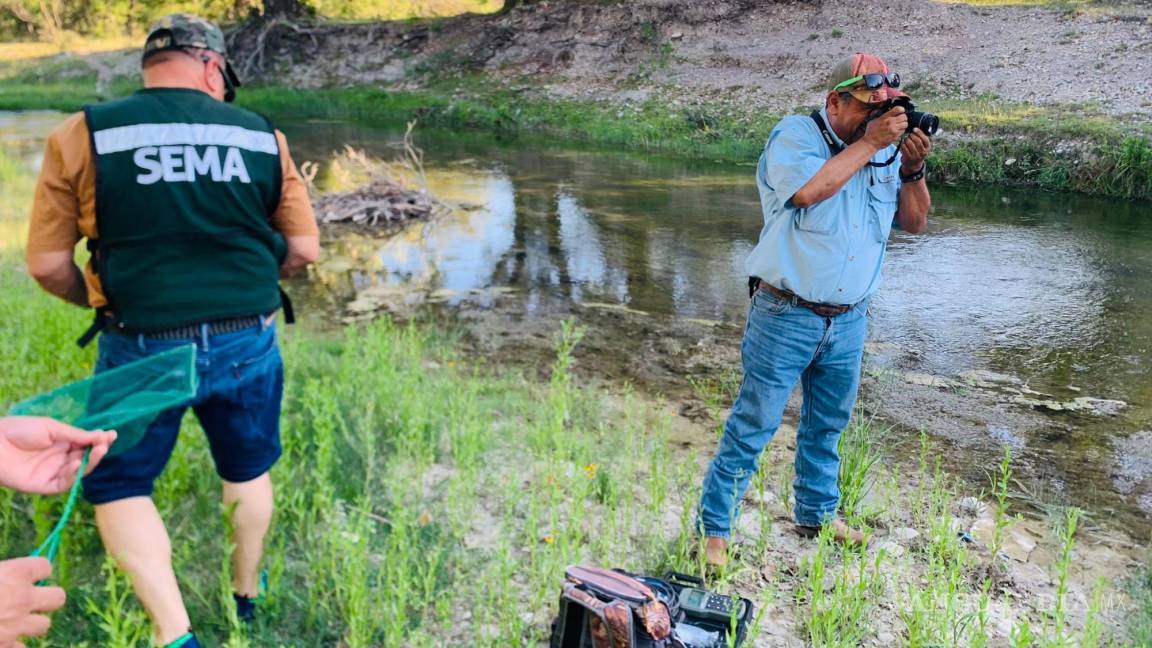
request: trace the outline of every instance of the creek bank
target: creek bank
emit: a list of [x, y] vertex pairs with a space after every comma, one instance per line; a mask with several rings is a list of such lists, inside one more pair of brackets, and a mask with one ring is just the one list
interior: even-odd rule
[[[617, 395], [621, 402], [636, 397], [665, 412], [670, 423], [668, 439], [678, 456], [690, 458], [703, 475], [737, 377], [739, 327], [730, 322], [707, 320], [665, 322], [635, 309], [594, 303], [552, 308], [524, 317], [522, 295], [512, 289], [412, 291], [401, 286], [377, 286], [359, 291], [345, 312], [345, 323], [370, 320], [385, 314], [402, 320], [432, 318], [451, 328], [460, 328], [469, 357], [485, 365], [519, 367], [543, 383], [549, 380], [560, 320], [571, 319], [585, 330], [571, 369], [585, 387]], [[959, 547], [975, 588], [982, 574], [995, 574], [986, 627], [994, 645], [1006, 641], [1022, 621], [1044, 617], [1054, 604], [1058, 582], [1055, 567], [1061, 544], [1045, 511], [1034, 502], [1014, 499], [1013, 506], [1029, 514], [1011, 522], [996, 556], [990, 552], [996, 527], [993, 503], [976, 496], [988, 485], [960, 476], [953, 492], [971, 494], [948, 503], [939, 523], [915, 516], [917, 494], [931, 489], [935, 478], [918, 468], [907, 432], [889, 428], [877, 442], [890, 450], [873, 476], [877, 482], [863, 504], [877, 513], [868, 560], [882, 560], [889, 575], [881, 599], [891, 601], [870, 611], [868, 623], [879, 631], [859, 645], [892, 646], [906, 633], [899, 601], [932, 577], [924, 557], [943, 545]], [[791, 531], [790, 474], [799, 409], [798, 394], [794, 394], [782, 425], [760, 465], [767, 467], [761, 488], [749, 488], [735, 532], [740, 567], [729, 581], [734, 590], [766, 607], [760, 634], [751, 646], [779, 648], [807, 646], [804, 603], [796, 600], [819, 549], [816, 543], [801, 540]], [[879, 394], [894, 382], [903, 390], [926, 389], [919, 397], [929, 399], [935, 391], [951, 394], [986, 426], [1010, 413], [1038, 429], [1047, 423], [1035, 409], [1014, 404], [997, 388], [1010, 381], [985, 373], [924, 381], [924, 373], [870, 372], [863, 389], [863, 400], [877, 408], [872, 423], [878, 427], [908, 401], [888, 405]], [[1090, 522], [1081, 530], [1068, 604], [1074, 628], [1085, 622], [1092, 591], [1101, 576], [1117, 584], [1141, 565], [1142, 547], [1122, 532]], [[842, 571], [856, 571], [848, 555], [833, 560], [822, 588], [833, 593]], [[675, 495], [671, 511], [692, 509], [694, 502], [687, 496]], [[982, 384], [981, 397], [959, 394], [960, 385]], [[483, 308], [469, 308], [463, 298], [487, 299]], [[678, 521], [670, 512], [668, 539], [675, 537]], [[1122, 610], [1124, 595], [1109, 589]], [[483, 544], [484, 529], [476, 530], [477, 542]], [[932, 452], [949, 452], [933, 441]], [[962, 459], [950, 456], [945, 463], [954, 466]], [[1120, 629], [1118, 617], [1105, 622]], [[975, 604], [967, 594], [961, 607]], [[870, 355], [884, 352], [870, 344]], [[975, 424], [963, 419], [954, 426]]]
[[[234, 35], [232, 46], [247, 83], [239, 102], [267, 113], [309, 118], [348, 118], [491, 131], [506, 137], [527, 134], [717, 160], [754, 162], [772, 125], [785, 113], [805, 113], [821, 101], [821, 80], [834, 61], [860, 49], [884, 54], [921, 108], [941, 115], [944, 125], [930, 171], [933, 183], [1014, 185], [1132, 198], [1152, 198], [1152, 122], [1148, 111], [1152, 83], [1152, 6], [1142, 2], [1059, 6], [973, 6], [924, 0], [885, 0], [861, 6], [848, 3], [730, 0], [641, 0], [627, 3], [537, 2], [505, 14], [403, 22], [276, 24], [253, 40]], [[0, 64], [0, 107], [77, 109], [84, 103], [132, 91], [139, 53], [124, 51], [59, 57]], [[1070, 83], [1067, 70], [1083, 70]]]
[[[471, 354], [501, 364], [521, 366], [546, 378], [560, 320], [572, 319], [588, 330], [576, 353], [576, 370], [584, 379], [615, 385], [629, 385], [648, 397], [665, 399], [686, 428], [676, 437], [680, 446], [710, 453], [714, 438], [710, 432], [734, 398], [740, 382], [739, 342], [743, 323], [735, 321], [659, 317], [622, 305], [545, 299], [504, 285], [464, 290], [430, 286], [386, 284], [350, 288], [346, 282], [344, 321], [349, 323], [386, 314], [403, 319], [432, 317], [460, 328]], [[1107, 483], [1123, 472], [1114, 453], [1079, 448], [1080, 464], [1047, 445], [1050, 439], [1075, 439], [1078, 417], [1106, 419], [1116, 414], [1122, 403], [1082, 393], [1068, 399], [1032, 390], [1015, 377], [988, 371], [965, 371], [953, 376], [926, 374], [917, 355], [890, 343], [869, 342], [861, 394], [865, 411], [899, 430], [894, 436], [905, 459], [912, 454], [920, 431], [928, 435], [961, 480], [978, 490], [987, 485], [987, 469], [998, 462], [1003, 445], [1011, 447], [1022, 476], [1016, 502], [1038, 518], [1046, 515], [1053, 500], [1087, 495], [1081, 491], [1058, 490], [1061, 469], [1098, 477]], [[1128, 533], [1144, 533], [1141, 510], [1146, 514], [1147, 482], [1141, 477], [1128, 480], [1127, 501], [1132, 509], [1118, 525]], [[328, 286], [340, 285], [334, 277], [349, 267], [363, 267], [363, 263], [342, 255], [319, 265], [318, 271]], [[788, 407], [789, 420], [795, 420], [800, 405], [797, 392]], [[374, 252], [381, 247], [367, 239], [358, 248]], [[1099, 502], [1104, 510], [1114, 510], [1116, 503]]]
[[[874, 50], [885, 55], [921, 108], [940, 114], [945, 124], [932, 167], [936, 182], [1018, 185], [1129, 197], [1152, 197], [1152, 128], [1147, 112], [1152, 70], [1152, 9], [1143, 2], [1081, 8], [1030, 6], [977, 7], [920, 0], [887, 0], [862, 6], [842, 3], [644, 0], [627, 3], [541, 2], [505, 14], [400, 23], [322, 24], [273, 30], [258, 53], [251, 43], [235, 43], [250, 72], [296, 88], [380, 88], [377, 115], [460, 128], [478, 128], [507, 134], [530, 133], [716, 159], [753, 162], [771, 125], [783, 114], [808, 111], [821, 100], [821, 80], [835, 61], [857, 50]], [[1092, 70], [1074, 83], [1067, 82], [1067, 69]], [[366, 112], [354, 99], [344, 109]]]

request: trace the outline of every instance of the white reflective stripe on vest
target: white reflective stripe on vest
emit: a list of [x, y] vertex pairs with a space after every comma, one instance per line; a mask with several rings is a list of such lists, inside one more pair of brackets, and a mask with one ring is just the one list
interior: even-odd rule
[[212, 145], [236, 147], [255, 152], [277, 155], [278, 149], [274, 133], [252, 130], [237, 126], [218, 124], [167, 123], [163, 124], [138, 124], [99, 130], [93, 134], [96, 154], [104, 154], [121, 152], [148, 146], [183, 145]]

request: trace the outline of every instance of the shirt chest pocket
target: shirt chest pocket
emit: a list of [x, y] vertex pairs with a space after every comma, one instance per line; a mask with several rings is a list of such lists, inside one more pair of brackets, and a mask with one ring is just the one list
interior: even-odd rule
[[841, 193], [804, 209], [798, 209], [793, 217], [795, 228], [800, 231], [817, 234], [831, 234], [837, 231], [841, 215], [841, 211], [838, 207], [844, 196], [844, 191], [842, 188]]
[[898, 193], [898, 184], [895, 180], [895, 174], [877, 177], [868, 187], [867, 195], [868, 201], [867, 217], [869, 226], [877, 242], [883, 243], [887, 241], [891, 231], [897, 207]]

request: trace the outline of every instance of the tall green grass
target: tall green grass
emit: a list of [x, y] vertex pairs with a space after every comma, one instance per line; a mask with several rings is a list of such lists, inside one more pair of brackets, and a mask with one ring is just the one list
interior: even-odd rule
[[1152, 566], [1146, 565], [1134, 575], [1129, 585], [1130, 592], [1135, 604], [1135, 613], [1130, 620], [1131, 626], [1131, 636], [1136, 646], [1152, 646]]
[[[566, 371], [574, 328], [565, 329], [551, 383], [538, 384], [516, 375], [494, 376], [461, 359], [446, 338], [427, 329], [381, 321], [333, 337], [293, 332], [286, 336], [287, 389], [283, 427], [284, 457], [275, 469], [277, 517], [268, 543], [272, 593], [263, 621], [243, 637], [254, 646], [522, 645], [546, 638], [550, 611], [566, 564], [585, 561], [642, 568], [663, 560], [663, 509], [649, 504], [691, 484], [673, 484], [660, 421], [628, 401], [609, 409], [577, 388]], [[230, 618], [227, 534], [205, 444], [195, 424], [187, 421], [177, 450], [154, 496], [173, 537], [175, 563], [197, 631], [209, 645], [222, 645], [239, 632]], [[116, 571], [106, 565], [87, 507], [82, 507], [68, 534], [62, 567], [72, 597], [46, 646], [136, 646], [148, 634], [140, 631], [141, 611]], [[83, 317], [58, 317], [69, 309], [42, 296], [7, 263], [0, 277], [6, 300], [22, 303], [0, 327], [5, 340], [23, 341], [24, 348], [6, 354], [0, 385], [0, 405], [86, 374], [92, 354], [69, 345]], [[7, 555], [26, 553], [35, 545], [36, 531], [58, 515], [54, 501], [4, 494], [0, 547]]]

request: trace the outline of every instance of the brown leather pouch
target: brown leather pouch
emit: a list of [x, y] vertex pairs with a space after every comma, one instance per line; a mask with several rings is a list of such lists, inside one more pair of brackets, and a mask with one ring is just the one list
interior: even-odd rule
[[647, 585], [625, 574], [597, 567], [573, 566], [566, 570], [567, 580], [561, 591], [561, 615], [558, 620], [559, 648], [666, 648], [672, 646], [672, 624], [668, 608]]

